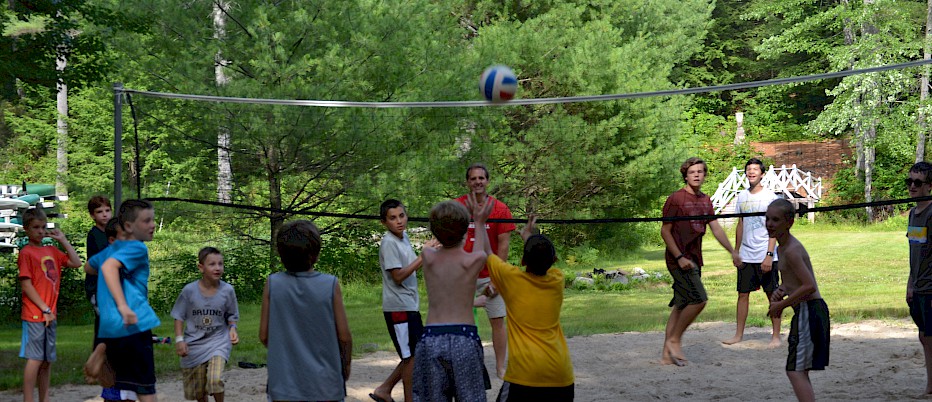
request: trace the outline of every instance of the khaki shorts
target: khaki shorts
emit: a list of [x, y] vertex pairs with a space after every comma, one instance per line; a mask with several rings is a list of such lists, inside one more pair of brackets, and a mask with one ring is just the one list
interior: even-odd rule
[[[506, 316], [506, 307], [503, 299], [499, 294], [492, 298], [487, 299], [485, 306], [488, 318], [502, 318]], [[478, 278], [476, 284], [476, 292], [475, 296], [477, 297], [484, 292], [491, 282], [490, 278]]]
[[190, 368], [182, 368], [185, 399], [192, 400], [196, 400], [207, 396], [224, 392], [224, 383], [222, 379], [223, 370], [226, 363], [225, 359], [221, 356], [213, 356], [210, 360], [200, 365]]

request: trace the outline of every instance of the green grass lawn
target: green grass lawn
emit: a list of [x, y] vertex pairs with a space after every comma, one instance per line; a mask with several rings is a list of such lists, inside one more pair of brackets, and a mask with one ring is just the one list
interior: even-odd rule
[[[872, 318], [903, 318], [908, 314], [905, 302], [905, 284], [908, 273], [907, 243], [902, 228], [893, 229], [810, 225], [796, 227], [797, 236], [809, 251], [821, 291], [831, 310], [833, 324]], [[670, 284], [652, 282], [623, 291], [566, 290], [562, 321], [567, 336], [633, 331], [659, 331], [663, 329], [669, 312], [667, 304], [671, 297]], [[344, 284], [343, 293], [354, 341], [354, 353], [361, 354], [376, 350], [392, 350], [381, 312], [381, 285]], [[710, 300], [699, 321], [734, 321], [736, 293], [735, 288], [735, 269], [731, 266], [730, 257], [711, 236], [706, 236], [704, 247], [705, 264], [703, 278]], [[90, 350], [93, 325], [63, 325], [58, 327], [58, 361], [52, 366], [53, 384], [83, 383], [81, 368]], [[21, 387], [23, 362], [18, 356], [21, 331], [19, 322], [0, 326], [0, 389], [15, 389]], [[265, 362], [266, 351], [258, 340], [259, 306], [254, 304], [241, 305], [240, 344], [235, 347], [230, 361]], [[638, 266], [649, 272], [665, 272], [662, 250], [658, 247], [640, 251], [620, 260], [601, 261], [598, 268], [630, 270]], [[180, 371], [173, 345], [155, 345], [158, 377], [176, 377]], [[752, 294], [748, 325], [753, 326], [769, 325], [763, 293]], [[173, 336], [173, 322], [164, 315], [161, 326], [153, 332], [161, 336]], [[561, 266], [567, 276], [575, 276], [577, 272], [592, 271], [593, 266]], [[490, 339], [488, 322], [480, 311], [480, 331], [483, 339]], [[422, 311], [427, 313], [426, 296], [422, 296]], [[785, 316], [784, 334], [788, 325], [789, 311]]]

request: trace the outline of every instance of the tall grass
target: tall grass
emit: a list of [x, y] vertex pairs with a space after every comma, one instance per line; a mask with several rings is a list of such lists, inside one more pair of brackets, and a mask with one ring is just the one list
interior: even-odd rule
[[[902, 225], [862, 226], [802, 225], [794, 229], [796, 235], [806, 247], [811, 257], [820, 290], [830, 308], [833, 322], [840, 323], [872, 318], [900, 318], [908, 315], [904, 300], [908, 265], [907, 245]], [[663, 330], [669, 311], [667, 305], [672, 294], [668, 283], [650, 281], [644, 285], [606, 291], [566, 289], [562, 320], [566, 336], [582, 336], [601, 333]], [[359, 354], [377, 350], [392, 350], [381, 312], [381, 285], [343, 282], [343, 293], [354, 341], [354, 353]], [[734, 321], [736, 296], [736, 275], [729, 256], [710, 236], [706, 236], [703, 248], [706, 265], [703, 269], [703, 278], [710, 300], [698, 321]], [[58, 360], [53, 366], [53, 384], [82, 383], [81, 366], [90, 350], [92, 325], [62, 325], [58, 329]], [[631, 270], [639, 267], [649, 272], [666, 272], [662, 248], [653, 247], [618, 258], [598, 261], [592, 264], [568, 266], [564, 261], [557, 265], [569, 278], [595, 268]], [[21, 328], [17, 323], [0, 327], [0, 389], [15, 389], [21, 387], [23, 362], [18, 356]], [[265, 363], [266, 350], [258, 341], [259, 305], [241, 303], [240, 344], [233, 348], [230, 364], [242, 361]], [[172, 345], [155, 345], [158, 377], [162, 379], [177, 377], [180, 370]], [[748, 324], [752, 326], [770, 325], [765, 316], [767, 305], [761, 292], [752, 293]], [[153, 332], [161, 336], [173, 336], [173, 323], [169, 317], [162, 317], [162, 325]], [[480, 311], [478, 320], [482, 339], [490, 339], [488, 321]], [[422, 284], [422, 310], [426, 315], [427, 301]]]

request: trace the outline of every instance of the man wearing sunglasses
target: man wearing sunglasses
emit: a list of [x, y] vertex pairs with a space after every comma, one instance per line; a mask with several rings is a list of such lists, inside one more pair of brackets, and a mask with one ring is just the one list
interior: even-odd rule
[[[910, 271], [907, 286], [906, 300], [910, 310], [910, 314], [918, 329], [920, 341], [923, 347], [927, 375], [926, 394], [932, 394], [932, 240], [932, 211], [930, 207], [931, 200], [918, 201], [915, 207], [910, 210], [907, 233], [909, 244], [909, 251]], [[929, 196], [932, 189], [932, 164], [925, 162], [918, 162], [911, 167], [908, 173], [908, 177], [905, 181], [910, 198]]]

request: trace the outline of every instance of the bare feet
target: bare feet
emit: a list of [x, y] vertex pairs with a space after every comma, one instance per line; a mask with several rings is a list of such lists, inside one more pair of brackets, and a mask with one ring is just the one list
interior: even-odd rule
[[743, 335], [739, 335], [737, 333], [735, 336], [729, 339], [721, 341], [723, 344], [728, 345], [732, 345], [741, 342], [743, 339]]
[[687, 360], [685, 356], [682, 351], [681, 346], [679, 342], [667, 341], [665, 345], [669, 353], [670, 357], [677, 360], [685, 361]]
[[663, 365], [668, 365], [673, 364], [677, 366], [685, 366], [688, 362], [686, 358], [682, 354], [683, 351], [679, 350], [679, 345], [675, 345], [678, 353], [674, 352], [673, 342], [666, 341], [662, 353], [662, 357], [660, 363]]
[[675, 365], [680, 367], [684, 366], [688, 363], [685, 359], [683, 360], [677, 359], [671, 356], [668, 351], [664, 350], [660, 363], [663, 365]]
[[781, 346], [782, 342], [780, 337], [778, 336], [773, 338], [772, 339], [768, 345], [768, 348], [773, 349], [778, 347]]

